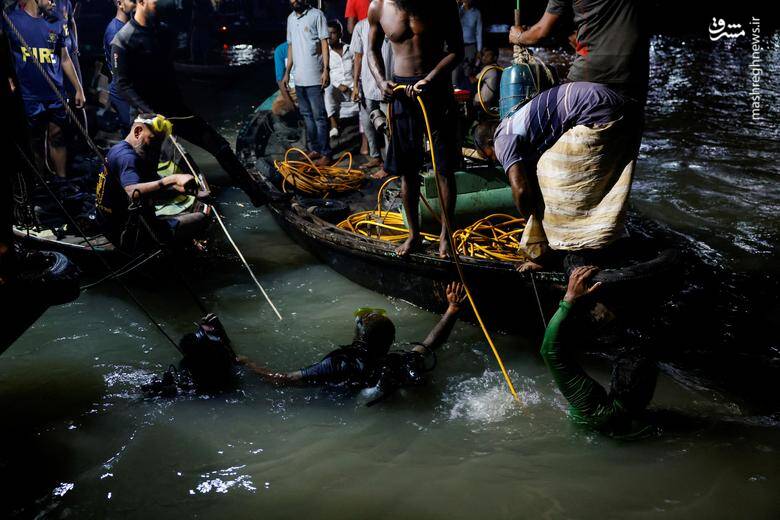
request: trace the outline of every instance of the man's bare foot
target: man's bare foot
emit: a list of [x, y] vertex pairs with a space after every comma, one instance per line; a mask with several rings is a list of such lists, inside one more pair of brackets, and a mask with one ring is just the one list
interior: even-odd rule
[[438, 254], [438, 257], [442, 259], [450, 258], [451, 255], [449, 243], [448, 239], [445, 237], [440, 238], [440, 242]]
[[318, 152], [311, 150], [312, 151], [307, 151], [307, 153], [308, 157], [312, 160], [316, 160], [321, 158], [322, 156], [323, 155]]
[[519, 272], [528, 272], [539, 271], [543, 269], [542, 265], [530, 260], [522, 263], [515, 268]]
[[315, 165], [318, 167], [323, 167], [330, 166], [335, 163], [334, 162], [332, 158], [324, 156], [322, 156], [317, 160], [315, 161]]
[[361, 166], [361, 168], [367, 169], [382, 166], [383, 164], [382, 160], [378, 158], [373, 157], [370, 159]]
[[386, 178], [389, 174], [390, 173], [386, 172], [383, 168], [380, 168], [380, 169], [373, 173], [371, 176], [372, 179], [377, 179], [377, 180]]
[[411, 236], [400, 246], [395, 251], [397, 256], [401, 257], [405, 257], [419, 248], [421, 243], [421, 236], [413, 236], [409, 235]]

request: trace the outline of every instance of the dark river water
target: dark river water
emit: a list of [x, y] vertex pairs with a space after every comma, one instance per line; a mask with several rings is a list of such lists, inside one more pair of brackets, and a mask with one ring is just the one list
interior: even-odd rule
[[[660, 37], [653, 40], [651, 92], [644, 139], [631, 201], [638, 212], [668, 229], [696, 261], [680, 301], [658, 325], [662, 372], [651, 408], [659, 415], [660, 434], [632, 442], [614, 440], [573, 426], [566, 416], [566, 405], [539, 357], [539, 316], [528, 316], [528, 334], [496, 337], [522, 398], [519, 406], [511, 400], [478, 329], [460, 322], [441, 354], [432, 382], [368, 409], [358, 400], [335, 400], [312, 389], [276, 389], [243, 374], [237, 392], [213, 398], [144, 399], [137, 387], [179, 358], [119, 289], [106, 283], [84, 293], [77, 302], [51, 309], [0, 358], [0, 476], [0, 516], [71, 518], [477, 518], [648, 518], [777, 518], [780, 513], [780, 379], [777, 325], [780, 228], [779, 108], [780, 35], [762, 37], [759, 120], [752, 118], [748, 39], [724, 40]], [[319, 263], [282, 233], [266, 211], [248, 207], [239, 191], [227, 188], [219, 195], [220, 207], [242, 249], [285, 318], [278, 322], [222, 239], [214, 244], [218, 254], [204, 264], [180, 268], [209, 308], [221, 316], [237, 351], [276, 368], [298, 368], [351, 339], [352, 311], [361, 305], [386, 308], [397, 325], [399, 342], [421, 340], [438, 319], [435, 315], [357, 286]], [[196, 83], [185, 86], [187, 99], [232, 140], [242, 119], [273, 89], [270, 66], [254, 77], [229, 87]], [[188, 295], [164, 273], [135, 279], [136, 293], [173, 335], [187, 333], [200, 313]], [[608, 382], [610, 366], [604, 356], [587, 356], [586, 366], [600, 381]], [[202, 169], [218, 169], [212, 160], [196, 151]]]

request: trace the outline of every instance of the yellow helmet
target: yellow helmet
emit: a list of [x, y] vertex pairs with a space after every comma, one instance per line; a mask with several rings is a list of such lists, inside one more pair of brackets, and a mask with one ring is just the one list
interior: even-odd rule
[[172, 134], [173, 126], [172, 122], [163, 115], [157, 114], [151, 119], [146, 119], [138, 117], [133, 121], [136, 123], [141, 123], [148, 126], [157, 134], [163, 134], [167, 137]]

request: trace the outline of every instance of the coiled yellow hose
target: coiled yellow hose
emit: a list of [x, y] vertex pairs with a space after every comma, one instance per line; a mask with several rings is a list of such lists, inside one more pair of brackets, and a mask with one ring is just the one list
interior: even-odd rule
[[[283, 178], [282, 188], [286, 193], [288, 185], [306, 194], [319, 194], [326, 196], [331, 193], [335, 193], [353, 191], [360, 187], [365, 178], [363, 171], [352, 168], [353, 159], [351, 152], [346, 152], [331, 166], [317, 166], [305, 152], [298, 148], [291, 148], [286, 151], [283, 161], [274, 161], [274, 165]], [[291, 153], [299, 153], [306, 160], [290, 160]], [[347, 158], [349, 160], [346, 167], [338, 165]]]

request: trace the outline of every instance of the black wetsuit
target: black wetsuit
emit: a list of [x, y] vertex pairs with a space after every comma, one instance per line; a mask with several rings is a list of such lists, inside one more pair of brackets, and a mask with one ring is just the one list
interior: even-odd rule
[[[325, 356], [322, 360], [301, 370], [302, 378], [307, 383], [338, 387], [358, 389], [379, 386], [384, 396], [398, 388], [423, 384], [425, 380], [424, 375], [435, 367], [435, 355], [431, 352], [425, 354], [412, 350], [392, 351], [378, 359], [373, 359], [364, 347], [356, 345], [342, 346]], [[433, 358], [433, 362], [429, 361], [429, 356]]]
[[142, 26], [132, 18], [117, 34], [111, 44], [111, 56], [117, 89], [131, 106], [131, 114], [134, 118], [139, 113], [157, 113], [172, 119], [174, 134], [210, 152], [238, 186], [248, 193], [255, 203], [264, 203], [263, 196], [249, 174], [233, 152], [228, 142], [202, 118], [196, 114], [183, 102], [181, 93], [177, 85], [172, 54], [173, 50], [172, 41], [163, 29]]

